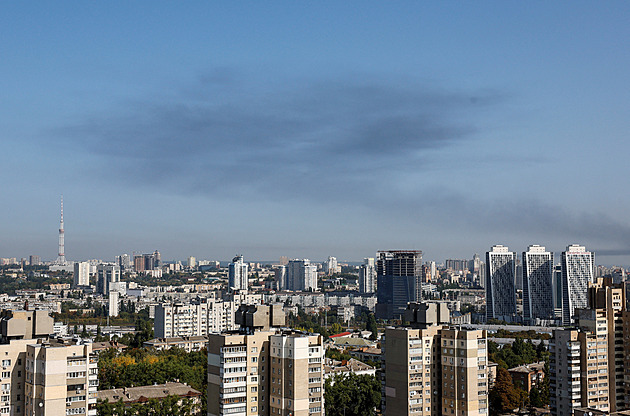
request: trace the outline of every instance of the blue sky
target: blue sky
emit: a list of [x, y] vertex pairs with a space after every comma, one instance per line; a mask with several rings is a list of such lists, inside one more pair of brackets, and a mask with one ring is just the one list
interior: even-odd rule
[[531, 244], [541, 244], [558, 253], [569, 243], [580, 243], [596, 251], [598, 263], [630, 265], [629, 177], [625, 163], [630, 154], [629, 3], [623, 2], [273, 2], [118, 2], [5, 3], [0, 14], [0, 119], [2, 191], [0, 257], [40, 255], [45, 259], [55, 259], [59, 196], [63, 193], [66, 205], [66, 254], [69, 259], [112, 258], [115, 254], [161, 250], [165, 259], [201, 258], [226, 259], [240, 252], [248, 259], [275, 259], [282, 255], [320, 260], [331, 254], [349, 262], [373, 255], [379, 249], [422, 249], [425, 259], [468, 258], [500, 242], [519, 252]]

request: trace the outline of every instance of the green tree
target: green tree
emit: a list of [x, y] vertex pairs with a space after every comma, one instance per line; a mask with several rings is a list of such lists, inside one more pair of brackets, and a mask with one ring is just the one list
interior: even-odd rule
[[508, 371], [503, 368], [498, 368], [495, 385], [489, 395], [489, 399], [491, 410], [491, 414], [503, 413], [510, 412], [518, 408], [523, 404], [524, 398], [527, 395], [523, 391], [515, 387]]
[[338, 323], [333, 323], [331, 326], [331, 333], [334, 334], [338, 334], [342, 332], [343, 330], [342, 326]]
[[370, 339], [375, 341], [378, 337], [378, 329], [376, 319], [373, 313], [370, 313], [367, 319], [366, 328], [366, 330], [371, 331], [371, 334]]
[[326, 380], [324, 397], [325, 405], [325, 413], [329, 416], [375, 416], [381, 400], [381, 386], [379, 381], [374, 376], [368, 375], [357, 375], [350, 372], [347, 376], [341, 375], [336, 375]]

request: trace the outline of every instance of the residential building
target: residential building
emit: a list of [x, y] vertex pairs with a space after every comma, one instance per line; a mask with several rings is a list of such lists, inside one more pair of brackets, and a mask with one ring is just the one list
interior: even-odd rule
[[553, 296], [554, 292], [553, 287], [553, 253], [546, 251], [544, 247], [537, 245], [530, 245], [527, 251], [522, 253], [523, 271], [523, 317], [526, 325], [552, 324], [555, 318]]
[[422, 251], [416, 250], [392, 250], [377, 252], [376, 262], [377, 282], [377, 301], [376, 314], [378, 318], [391, 319], [402, 316], [409, 302], [417, 302], [421, 300], [422, 296]]
[[53, 320], [46, 311], [12, 310], [3, 310], [0, 314], [0, 351], [2, 370], [0, 376], [0, 413], [15, 416], [79, 414], [96, 415], [96, 411], [88, 409], [97, 401], [95, 396], [98, 383], [97, 357], [91, 352], [91, 344], [86, 344], [64, 341], [50, 340], [49, 335], [53, 333]]
[[159, 350], [166, 350], [175, 347], [180, 348], [188, 352], [199, 351], [207, 347], [208, 337], [206, 336], [190, 336], [192, 337], [184, 336], [186, 337], [156, 338], [144, 342], [142, 346], [152, 348]]
[[242, 254], [234, 257], [228, 267], [228, 287], [233, 290], [248, 290], [248, 264], [244, 263]]
[[574, 245], [569, 245], [566, 250], [562, 254], [562, 321], [564, 325], [571, 324], [574, 320], [575, 310], [581, 308], [588, 308], [587, 292], [589, 283], [594, 282], [594, 253], [587, 251], [584, 246]]
[[74, 264], [73, 287], [76, 288], [82, 286], [89, 286], [90, 284], [89, 280], [90, 274], [90, 264], [87, 262], [75, 262]]
[[99, 264], [97, 268], [97, 293], [104, 295], [108, 295], [110, 291], [110, 286], [112, 283], [116, 283], [120, 282], [121, 271], [119, 265], [109, 264]]
[[488, 415], [488, 379], [487, 336], [484, 330], [462, 330], [448, 326], [449, 312], [445, 304], [410, 304], [405, 314], [405, 320], [411, 322], [411, 327], [386, 328], [383, 346], [383, 379], [384, 415], [408, 415], [431, 416], [438, 415]]
[[287, 268], [287, 290], [294, 291], [318, 291], [317, 280], [317, 265], [311, 264], [309, 259], [294, 259], [289, 261]]
[[338, 262], [336, 257], [329, 256], [327, 260], [323, 263], [324, 273], [329, 276], [334, 274], [338, 272]]
[[154, 331], [156, 338], [165, 338], [189, 336], [206, 336], [208, 333], [208, 327], [207, 323], [208, 317], [208, 305], [206, 299], [198, 299], [188, 303], [174, 303], [170, 304], [166, 303], [157, 305], [155, 309]]
[[119, 292], [117, 291], [113, 290], [109, 292], [108, 297], [108, 316], [113, 317], [117, 317], [119, 314]]
[[209, 335], [208, 350], [208, 416], [229, 415], [247, 416], [252, 415], [279, 415], [312, 416], [323, 415], [323, 364], [324, 352], [322, 336], [281, 329], [285, 324], [281, 305], [266, 305], [250, 306], [242, 305], [237, 314], [237, 320], [240, 325], [240, 330]]
[[92, 351], [92, 346], [91, 342], [72, 344], [61, 341], [33, 343], [27, 345], [25, 371], [26, 376], [25, 385], [25, 415], [44, 416], [75, 415], [96, 415], [95, 405], [97, 400], [98, 378], [98, 357]]
[[288, 290], [287, 275], [287, 266], [283, 265], [278, 265], [274, 270], [275, 282], [276, 280], [277, 284], [278, 290]]
[[496, 319], [511, 322], [515, 322], [517, 313], [516, 300], [515, 275], [515, 268], [516, 254], [509, 251], [508, 247], [500, 245], [494, 245], [486, 255], [487, 280], [486, 281], [486, 319]]
[[538, 363], [526, 364], [509, 369], [508, 369], [514, 385], [529, 393], [533, 387], [540, 386], [545, 378], [545, 374], [544, 370], [545, 362], [543, 361]]
[[377, 286], [376, 287], [377, 280], [375, 263], [374, 258], [365, 258], [363, 263], [359, 269], [359, 293], [372, 293], [376, 292]]
[[180, 414], [179, 416], [197, 415], [201, 406], [201, 393], [186, 384], [177, 382], [168, 382], [164, 384], [157, 384], [145, 386], [129, 387], [105, 390], [98, 391], [97, 395], [97, 399], [101, 401], [107, 401], [111, 403], [122, 401], [125, 406], [138, 403], [144, 403], [149, 404], [149, 400], [159, 400], [164, 399], [168, 396], [178, 396], [180, 399], [178, 404], [182, 404], [184, 400], [190, 401], [192, 405], [189, 411]]

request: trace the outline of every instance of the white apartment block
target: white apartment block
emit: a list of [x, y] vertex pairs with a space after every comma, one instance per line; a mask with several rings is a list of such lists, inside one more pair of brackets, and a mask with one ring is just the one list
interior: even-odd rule
[[374, 258], [365, 258], [364, 263], [360, 266], [359, 271], [359, 293], [376, 293], [376, 285], [377, 279], [375, 262]]
[[508, 247], [500, 245], [494, 245], [486, 255], [487, 278], [486, 285], [486, 315], [487, 319], [497, 319], [509, 322], [514, 321], [517, 313], [515, 279], [515, 272], [516, 254], [509, 251]]
[[167, 304], [163, 304], [156, 306], [155, 312], [154, 331], [157, 338], [165, 338], [191, 336], [206, 336], [208, 333], [208, 304], [203, 300], [187, 304], [181, 303]]
[[562, 319], [564, 326], [573, 323], [576, 309], [589, 307], [587, 295], [588, 285], [594, 282], [594, 253], [587, 251], [584, 246], [574, 245], [570, 245], [562, 254]]
[[90, 275], [90, 263], [86, 262], [75, 262], [74, 265], [73, 287], [86, 286], [90, 285], [89, 279]]
[[534, 325], [550, 323], [554, 320], [554, 308], [553, 297], [554, 293], [553, 282], [553, 272], [554, 268], [553, 257], [553, 253], [546, 251], [544, 247], [537, 245], [531, 245], [526, 252], [522, 253], [523, 267], [523, 316], [526, 324]]

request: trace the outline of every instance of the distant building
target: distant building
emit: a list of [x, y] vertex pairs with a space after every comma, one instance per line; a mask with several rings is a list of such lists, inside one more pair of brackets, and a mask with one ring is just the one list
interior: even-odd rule
[[328, 276], [335, 274], [338, 270], [338, 263], [336, 257], [329, 256], [327, 260], [323, 265], [324, 271]]
[[89, 279], [90, 275], [90, 264], [87, 262], [75, 262], [74, 265], [73, 288], [74, 286], [76, 288], [81, 286], [85, 287], [90, 285]]
[[156, 306], [155, 310], [154, 333], [157, 338], [167, 338], [189, 336], [206, 336], [208, 333], [208, 303], [203, 299], [187, 303], [161, 304]]
[[276, 283], [279, 290], [288, 290], [287, 275], [287, 266], [283, 265], [278, 265], [274, 270], [274, 274]]
[[110, 291], [110, 286], [112, 283], [116, 283], [120, 282], [121, 271], [119, 265], [107, 264], [99, 264], [97, 270], [97, 293], [104, 295], [108, 295]]
[[113, 290], [109, 292], [108, 299], [108, 306], [109, 304], [108, 312], [108, 316], [113, 317], [117, 317], [119, 314], [119, 292]]
[[554, 319], [553, 284], [553, 253], [546, 251], [544, 247], [537, 245], [530, 245], [527, 251], [522, 253], [523, 265], [523, 316], [525, 324], [532, 325], [548, 324], [552, 323]]
[[228, 269], [228, 288], [236, 290], [248, 290], [248, 264], [244, 263], [242, 255], [238, 255], [232, 259], [232, 263], [229, 264]]
[[376, 283], [377, 283], [376, 268], [374, 258], [365, 258], [363, 263], [359, 269], [359, 293], [375, 293], [377, 288]]
[[376, 313], [378, 318], [389, 319], [400, 317], [404, 312], [409, 302], [417, 302], [421, 300], [422, 296], [422, 251], [416, 250], [391, 250], [377, 252], [376, 264], [377, 280], [377, 304]]
[[195, 257], [193, 256], [189, 256], [188, 259], [187, 264], [189, 269], [195, 269], [197, 266], [197, 262]]
[[30, 255], [29, 258], [29, 264], [32, 266], [36, 266], [41, 265], [41, 260], [40, 256], [34, 255]]
[[301, 260], [299, 259], [294, 259], [289, 261], [287, 268], [287, 290], [294, 291], [318, 291], [317, 280], [317, 266], [310, 263], [310, 260], [306, 259]]
[[486, 313], [487, 319], [496, 319], [511, 322], [515, 321], [517, 312], [516, 301], [515, 278], [515, 266], [516, 254], [509, 251], [508, 247], [500, 245], [494, 245], [486, 255], [487, 280], [486, 285]]
[[530, 364], [526, 364], [509, 369], [508, 370], [512, 378], [514, 385], [529, 393], [533, 387], [537, 387], [541, 385], [545, 376], [544, 370], [545, 362], [541, 362]]
[[562, 322], [566, 325], [571, 324], [574, 320], [575, 310], [579, 308], [588, 308], [587, 290], [589, 283], [594, 282], [594, 253], [587, 251], [584, 246], [574, 245], [570, 245], [562, 254], [562, 314]]

